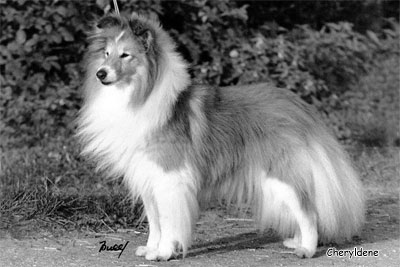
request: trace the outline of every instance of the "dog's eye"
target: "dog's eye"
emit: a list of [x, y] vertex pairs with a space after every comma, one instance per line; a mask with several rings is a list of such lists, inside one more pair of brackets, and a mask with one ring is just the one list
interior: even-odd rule
[[105, 57], [108, 57], [109, 56], [109, 52], [107, 50], [105, 53]]
[[122, 53], [120, 56], [120, 58], [126, 58], [130, 56], [128, 53]]

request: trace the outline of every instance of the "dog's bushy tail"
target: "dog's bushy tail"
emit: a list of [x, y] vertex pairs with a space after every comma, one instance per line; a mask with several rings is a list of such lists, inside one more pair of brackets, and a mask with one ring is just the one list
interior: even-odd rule
[[328, 134], [322, 135], [310, 144], [309, 150], [311, 171], [315, 192], [315, 207], [317, 212], [319, 239], [323, 242], [341, 242], [349, 239], [360, 230], [364, 220], [364, 196], [361, 183], [354, 169], [348, 156], [341, 146]]

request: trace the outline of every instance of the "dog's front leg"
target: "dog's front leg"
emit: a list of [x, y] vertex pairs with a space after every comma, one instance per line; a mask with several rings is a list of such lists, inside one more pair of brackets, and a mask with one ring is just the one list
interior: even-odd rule
[[[197, 187], [196, 182], [187, 170], [177, 170], [179, 171], [162, 172], [162, 176], [152, 179], [152, 188], [151, 192], [152, 196], [144, 203], [146, 211], [149, 216], [150, 232], [145, 258], [149, 260], [166, 260], [178, 256], [181, 252], [185, 255], [190, 244], [194, 225], [198, 215]], [[151, 249], [157, 243], [157, 249]], [[152, 214], [155, 219], [152, 219]]]
[[149, 235], [148, 240], [146, 246], [139, 246], [136, 251], [136, 256], [146, 256], [147, 253], [153, 253], [157, 250], [161, 235], [161, 231], [159, 221], [159, 214], [157, 206], [153, 196], [148, 193], [142, 196], [143, 203], [144, 205], [147, 218], [149, 225]]

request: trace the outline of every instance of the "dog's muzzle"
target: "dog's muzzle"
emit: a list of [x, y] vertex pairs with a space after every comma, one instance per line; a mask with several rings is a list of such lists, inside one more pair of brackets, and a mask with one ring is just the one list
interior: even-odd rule
[[104, 85], [108, 85], [117, 82], [117, 76], [115, 70], [111, 68], [107, 67], [102, 67], [97, 70], [96, 75], [97, 79]]
[[99, 69], [101, 70], [97, 71], [96, 75], [98, 79], [102, 82], [106, 79], [107, 75], [107, 72], [103, 69]]

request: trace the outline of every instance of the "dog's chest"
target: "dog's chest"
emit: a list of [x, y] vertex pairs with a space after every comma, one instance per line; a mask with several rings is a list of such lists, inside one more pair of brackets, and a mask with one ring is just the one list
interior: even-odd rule
[[145, 118], [139, 114], [136, 114], [129, 106], [130, 95], [128, 91], [112, 86], [102, 88], [96, 97], [88, 102], [84, 113], [82, 125], [86, 125], [81, 130], [81, 134], [87, 137], [84, 152], [100, 159], [104, 165], [112, 165], [113, 168], [122, 169], [126, 168], [145, 145], [146, 133], [148, 128], [148, 124]]

